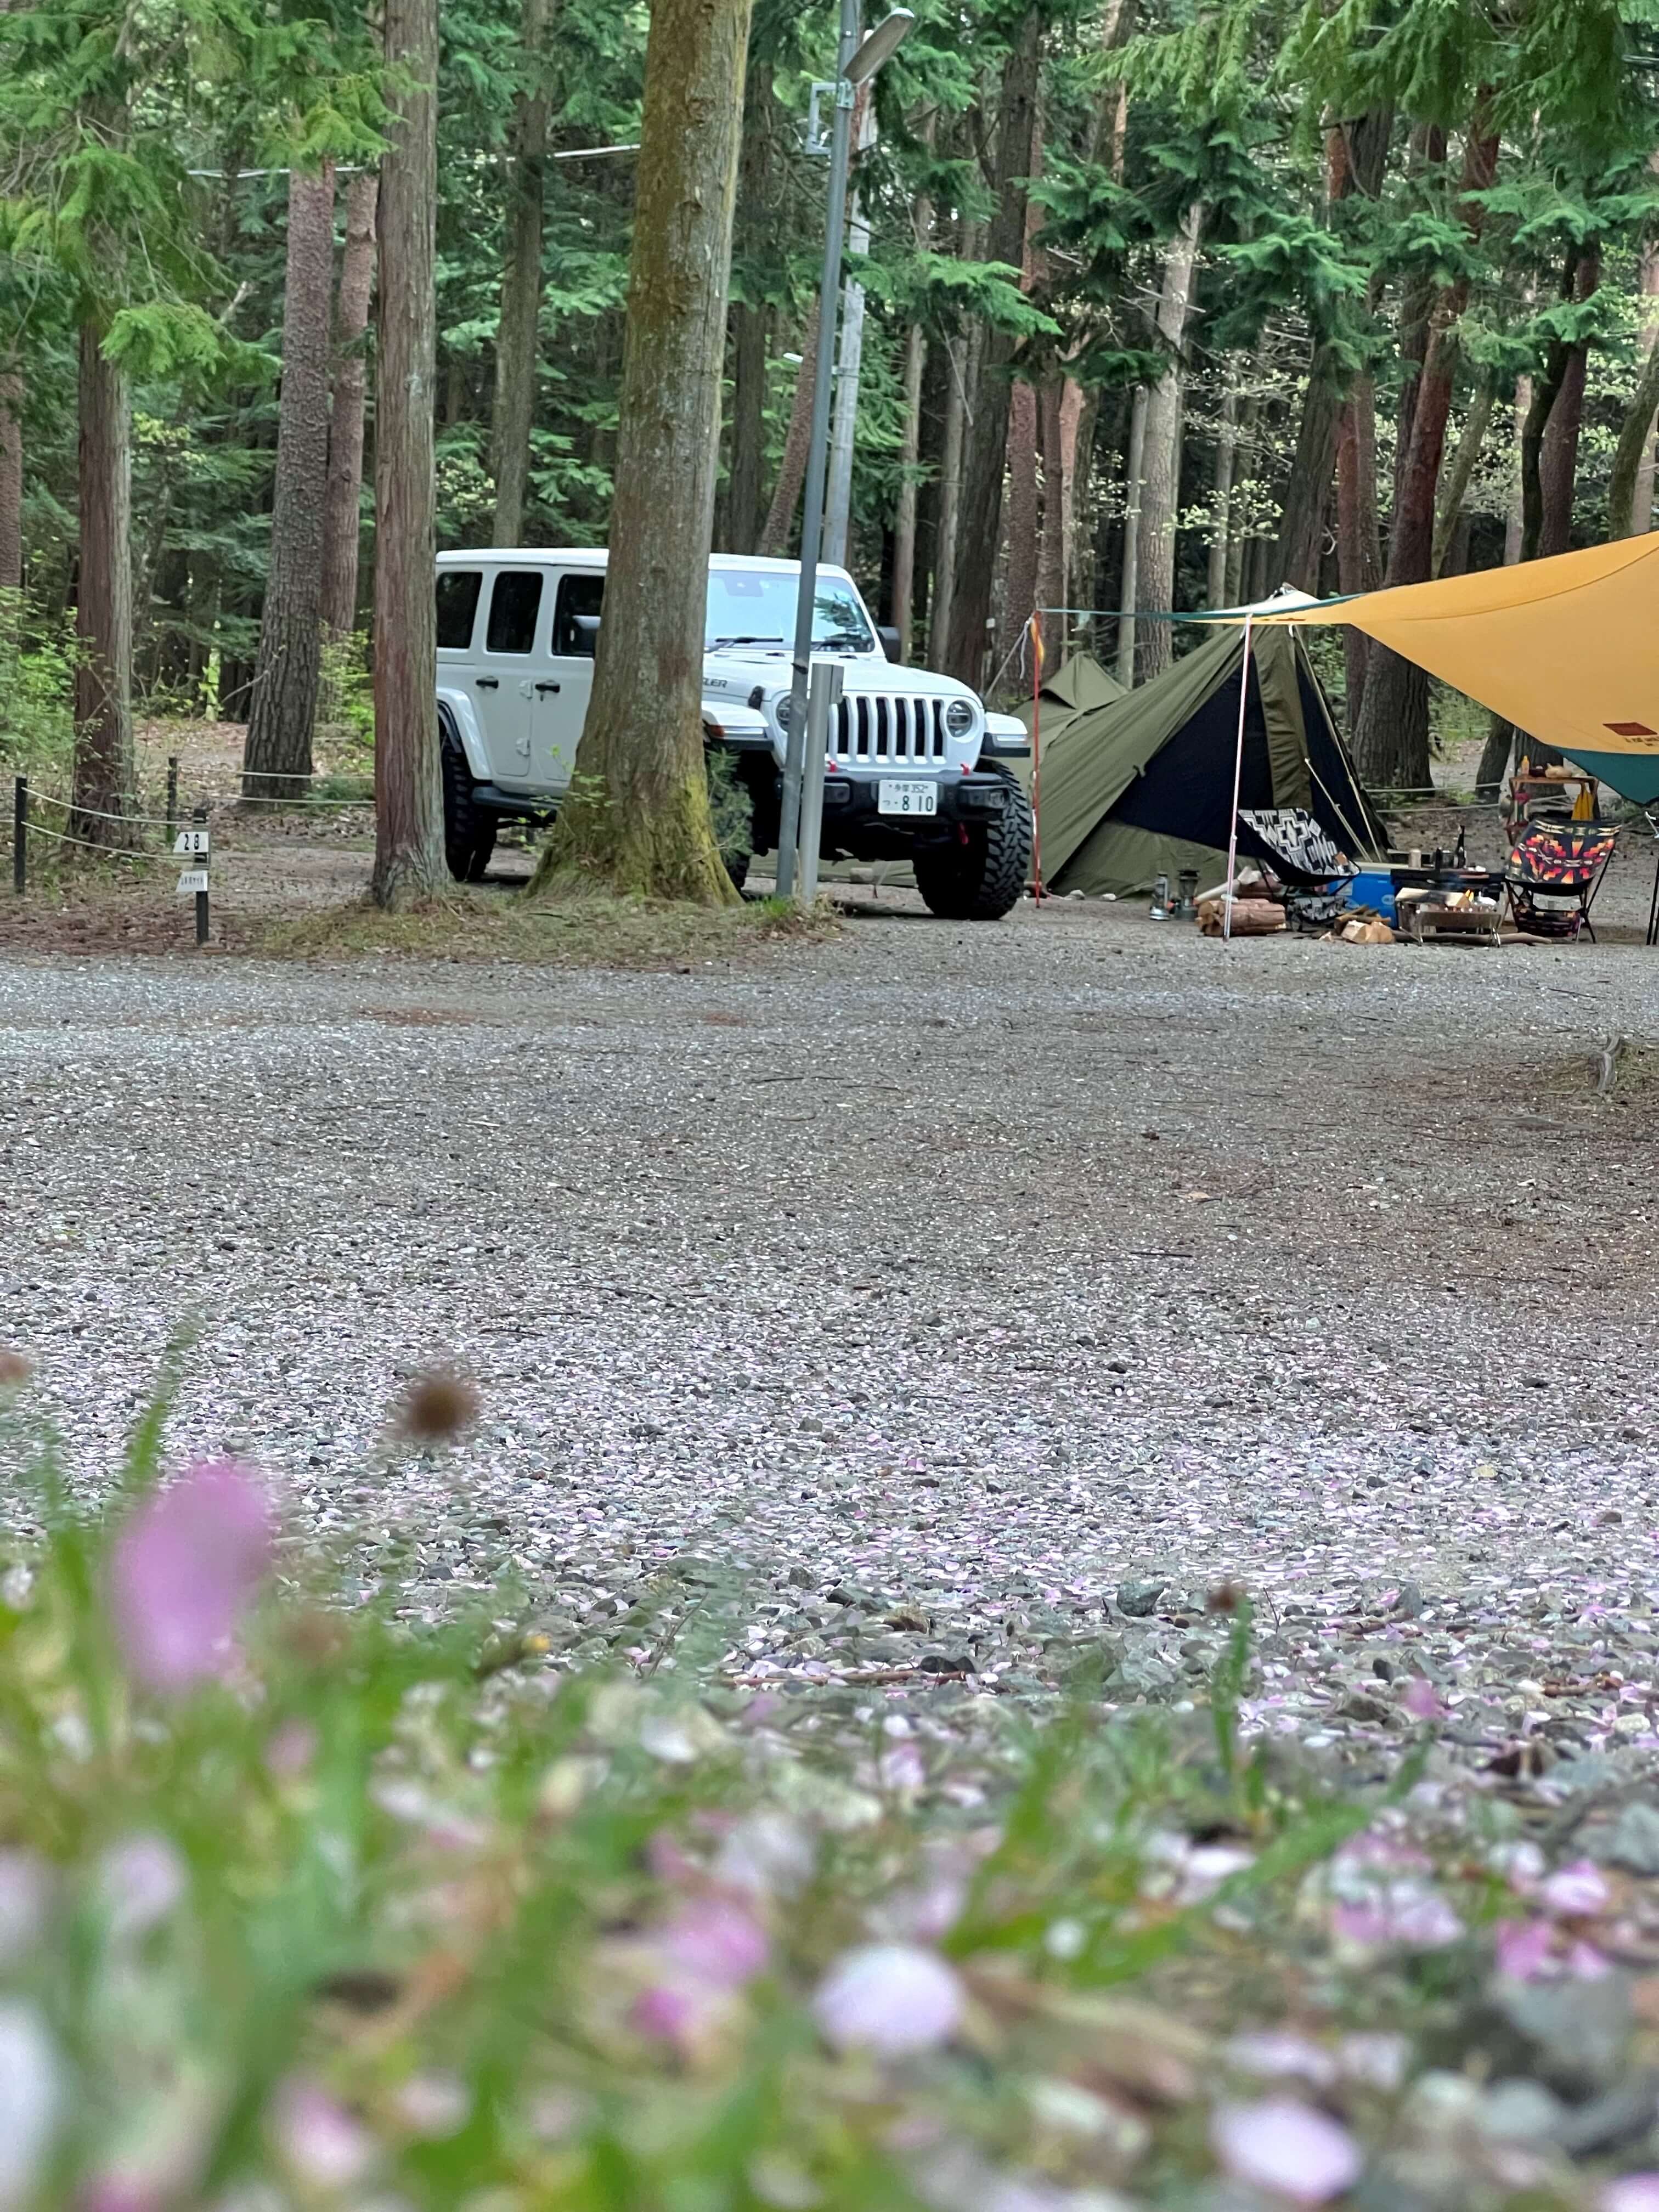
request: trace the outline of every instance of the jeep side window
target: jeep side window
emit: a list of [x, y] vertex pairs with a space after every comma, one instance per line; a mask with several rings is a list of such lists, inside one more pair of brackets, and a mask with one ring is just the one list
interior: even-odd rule
[[540, 571], [507, 571], [496, 575], [491, 599], [485, 649], [491, 653], [528, 654], [532, 651], [544, 580]]
[[483, 580], [482, 572], [451, 568], [440, 571], [436, 582], [436, 642], [439, 649], [464, 650], [471, 645]]
[[561, 658], [594, 658], [605, 588], [605, 577], [599, 574], [568, 574], [560, 582], [554, 623], [553, 655]]

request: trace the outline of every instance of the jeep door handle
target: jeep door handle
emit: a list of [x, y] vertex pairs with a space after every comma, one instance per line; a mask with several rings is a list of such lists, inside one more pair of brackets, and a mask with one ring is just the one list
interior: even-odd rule
[[560, 693], [561, 685], [558, 682], [539, 681], [535, 685], [535, 690], [538, 696]]
[[495, 690], [499, 689], [499, 679], [490, 677], [486, 677], [475, 679], [475, 688]]

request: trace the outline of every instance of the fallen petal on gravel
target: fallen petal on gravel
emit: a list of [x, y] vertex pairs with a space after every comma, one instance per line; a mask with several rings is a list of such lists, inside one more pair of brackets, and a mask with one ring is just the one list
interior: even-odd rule
[[866, 1946], [845, 1954], [827, 1973], [813, 1999], [813, 2013], [824, 2038], [836, 2049], [865, 2048], [884, 2057], [898, 2057], [932, 2049], [948, 2040], [960, 2021], [965, 2002], [962, 1985], [951, 1968], [933, 1954], [908, 1943]]
[[1320, 2206], [1343, 2194], [1358, 2178], [1364, 2163], [1358, 2145], [1346, 2128], [1316, 2109], [1293, 2101], [1275, 2100], [1249, 2106], [1224, 2106], [1212, 2114], [1211, 2140], [1220, 2165], [1231, 2178], [1277, 2193], [1298, 2205]]

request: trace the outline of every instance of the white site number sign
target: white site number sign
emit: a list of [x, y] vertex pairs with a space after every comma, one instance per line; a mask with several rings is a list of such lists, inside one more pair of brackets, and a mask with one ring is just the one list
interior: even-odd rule
[[198, 865], [186, 865], [178, 879], [177, 896], [204, 895], [209, 890], [208, 860], [210, 849], [210, 830], [204, 826], [179, 830], [173, 848], [175, 854]]

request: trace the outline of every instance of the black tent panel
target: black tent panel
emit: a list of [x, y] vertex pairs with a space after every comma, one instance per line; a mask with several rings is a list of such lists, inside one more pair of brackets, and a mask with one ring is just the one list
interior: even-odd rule
[[[1224, 850], [1231, 836], [1232, 795], [1237, 748], [1238, 695], [1236, 680], [1212, 691], [1154, 756], [1111, 810], [1112, 822]], [[1245, 744], [1240, 800], [1241, 809], [1272, 809], [1275, 804], [1267, 737], [1255, 672], [1252, 667], [1246, 709]]]

